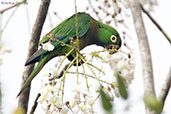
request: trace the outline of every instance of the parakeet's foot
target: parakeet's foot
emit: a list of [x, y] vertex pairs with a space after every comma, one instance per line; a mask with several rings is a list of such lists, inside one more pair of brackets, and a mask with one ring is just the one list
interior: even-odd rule
[[[84, 63], [82, 60], [83, 59], [78, 58], [78, 67], [79, 66]], [[67, 57], [69, 61], [75, 60], [74, 59], [75, 58], [71, 55], [70, 55]], [[77, 60], [74, 61], [73, 65], [76, 66], [77, 66], [77, 61], [76, 63]]]
[[[78, 66], [79, 66], [84, 63], [82, 60], [83, 59], [78, 58]], [[77, 66], [76, 60], [73, 65], [76, 66]]]

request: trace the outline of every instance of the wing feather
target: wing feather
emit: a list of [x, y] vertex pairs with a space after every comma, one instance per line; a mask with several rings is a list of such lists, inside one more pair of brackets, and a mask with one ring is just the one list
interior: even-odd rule
[[[69, 18], [68, 18], [61, 23], [46, 35], [39, 43], [42, 47], [43, 44], [49, 42], [47, 41], [51, 41], [52, 45], [56, 47], [55, 48], [54, 50], [61, 46], [59, 41], [58, 43], [55, 39], [59, 40], [67, 44], [71, 43], [70, 42], [70, 37], [76, 38], [76, 34], [75, 19], [75, 15], [74, 15]], [[88, 30], [88, 25], [89, 21], [93, 18], [91, 16], [85, 13], [78, 13], [78, 34], [79, 38], [80, 38], [86, 34]], [[25, 65], [28, 65], [32, 63], [38, 62], [40, 58], [49, 53], [49, 51], [45, 50], [44, 50], [41, 48], [37, 51], [27, 60]], [[50, 38], [50, 34], [53, 34], [54, 38]]]
[[[49, 41], [50, 39], [51, 38], [47, 37], [48, 35], [52, 34], [56, 37], [54, 38], [60, 38], [57, 40], [66, 41], [63, 43], [67, 43], [68, 42], [70, 37], [76, 38], [76, 34], [75, 19], [75, 14], [69, 18], [66, 19], [51, 31], [40, 41], [40, 44], [44, 43]], [[84, 13], [79, 13], [77, 14], [78, 20], [78, 34], [79, 38], [80, 38], [86, 34], [88, 30], [89, 27], [88, 26], [89, 21], [93, 18], [88, 14]]]

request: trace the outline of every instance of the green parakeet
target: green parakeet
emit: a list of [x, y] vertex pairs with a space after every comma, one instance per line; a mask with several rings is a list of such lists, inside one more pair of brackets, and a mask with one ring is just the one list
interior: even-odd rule
[[[64, 44], [72, 45], [76, 40], [77, 35], [76, 34], [78, 30], [79, 46], [79, 50], [80, 50], [89, 45], [96, 44], [96, 45], [104, 47], [108, 49], [114, 49], [112, 48], [119, 49], [121, 46], [121, 39], [118, 32], [112, 27], [108, 25], [96, 20], [89, 15], [89, 14], [83, 12], [81, 13], [77, 13], [77, 20], [75, 14], [70, 17], [66, 19], [53, 29], [46, 35], [43, 38], [40, 42], [40, 44], [41, 48], [38, 50], [26, 61], [25, 66], [26, 66], [33, 63], [38, 62], [37, 66], [35, 68], [26, 81], [22, 87], [18, 95], [19, 96], [31, 82], [33, 78], [37, 75], [46, 63], [53, 58], [57, 56], [61, 56], [66, 54], [73, 48], [66, 45]], [[74, 51], [67, 57], [70, 61], [74, 59], [76, 55], [76, 51]], [[45, 44], [50, 44], [50, 48]], [[77, 21], [78, 26], [76, 26], [76, 19]]]

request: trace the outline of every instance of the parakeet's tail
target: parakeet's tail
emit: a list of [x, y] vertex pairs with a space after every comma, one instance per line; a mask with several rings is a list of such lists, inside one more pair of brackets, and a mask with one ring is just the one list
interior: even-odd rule
[[40, 49], [35, 52], [32, 56], [28, 58], [25, 64], [26, 67], [27, 65], [32, 64], [39, 61], [43, 54], [44, 55], [46, 52], [47, 54], [47, 51], [42, 49], [41, 47]]
[[17, 96], [17, 97], [24, 91], [27, 86], [28, 88], [28, 86], [31, 82], [34, 77], [38, 74], [43, 67], [48, 61], [48, 55], [46, 55], [42, 57], [36, 67], [33, 71], [25, 82]]

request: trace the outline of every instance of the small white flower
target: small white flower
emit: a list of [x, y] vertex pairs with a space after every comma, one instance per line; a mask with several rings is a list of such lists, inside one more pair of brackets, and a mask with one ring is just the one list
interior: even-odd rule
[[93, 106], [95, 102], [94, 101], [93, 99], [89, 99], [88, 102], [89, 105], [92, 106]]
[[80, 97], [80, 93], [81, 91], [79, 87], [78, 86], [73, 90], [74, 94], [73, 99], [72, 98], [71, 103], [72, 107], [73, 107], [78, 104], [80, 103], [81, 98]]
[[77, 105], [75, 106], [73, 111], [77, 114], [81, 111], [81, 106], [79, 105]]
[[113, 90], [115, 90], [111, 88], [109, 89], [108, 87], [104, 87], [103, 89], [105, 93], [111, 101], [114, 101], [114, 97]]
[[84, 112], [84, 114], [94, 114], [94, 108], [92, 107], [87, 108]]
[[51, 43], [52, 42], [48, 42], [42, 45], [42, 47], [43, 49], [49, 51], [53, 51], [54, 47]]
[[83, 103], [79, 104], [81, 105], [81, 110], [83, 113], [86, 109], [86, 105]]
[[65, 105], [60, 112], [60, 114], [67, 114], [69, 110]]
[[74, 104], [76, 104], [80, 103], [80, 94], [78, 93], [77, 92], [74, 96], [73, 100]]
[[50, 105], [50, 110], [49, 108], [50, 112], [54, 112], [56, 107], [54, 106], [56, 105]]
[[49, 114], [52, 113], [48, 110], [46, 110], [45, 114]]
[[126, 66], [126, 62], [122, 60], [121, 60], [116, 64], [118, 64], [117, 68], [120, 70], [124, 70]]
[[89, 91], [85, 99], [90, 106], [93, 106], [95, 102], [91, 93]]
[[71, 105], [73, 108], [76, 104], [74, 100], [71, 100]]
[[48, 97], [50, 98], [46, 99], [48, 100], [48, 104], [54, 104], [52, 105], [56, 104], [57, 100], [58, 99], [56, 95], [52, 95]]
[[62, 108], [64, 107], [64, 103], [63, 105], [61, 97], [57, 96], [56, 99], [56, 105], [55, 103], [56, 107], [63, 109]]

